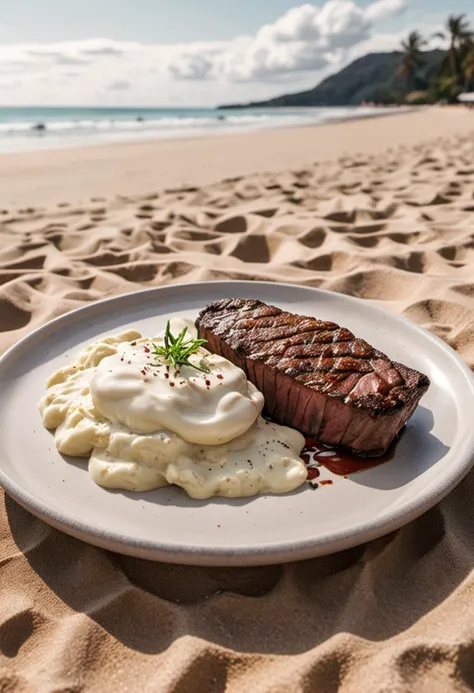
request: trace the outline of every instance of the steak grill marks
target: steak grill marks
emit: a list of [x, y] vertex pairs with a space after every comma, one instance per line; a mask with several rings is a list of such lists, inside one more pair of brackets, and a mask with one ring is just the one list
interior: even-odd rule
[[255, 300], [225, 299], [207, 306], [200, 314], [196, 323], [201, 337], [207, 339], [210, 350], [220, 354], [242, 368], [250, 379], [265, 396], [267, 410], [276, 421], [290, 425], [325, 442], [345, 445], [362, 454], [381, 454], [406, 422], [429, 385], [427, 377], [400, 364], [394, 363], [364, 340], [356, 338], [350, 331], [335, 324], [292, 314]]

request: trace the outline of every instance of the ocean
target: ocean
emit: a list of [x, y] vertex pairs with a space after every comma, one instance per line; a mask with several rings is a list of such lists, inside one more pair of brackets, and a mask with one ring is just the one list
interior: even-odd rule
[[189, 137], [206, 134], [240, 132], [262, 129], [322, 123], [390, 113], [400, 109], [361, 107], [295, 109], [227, 109], [223, 110], [200, 108], [83, 108], [61, 107], [0, 107], [0, 153], [93, 145], [102, 143]]

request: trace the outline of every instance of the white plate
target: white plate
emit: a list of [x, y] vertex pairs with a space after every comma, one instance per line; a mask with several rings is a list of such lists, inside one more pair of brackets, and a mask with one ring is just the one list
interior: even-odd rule
[[[450, 491], [470, 469], [474, 460], [474, 380], [468, 368], [446, 344], [409, 322], [374, 305], [334, 293], [289, 285], [257, 282], [213, 282], [153, 289], [91, 304], [51, 322], [18, 343], [0, 359], [0, 482], [8, 493], [31, 512], [57, 528], [83, 540], [114, 551], [160, 561], [208, 565], [255, 565], [302, 559], [341, 550], [375, 538], [396, 529], [429, 509]], [[333, 483], [312, 491], [307, 484], [291, 494], [237, 500], [217, 499], [193, 501], [180, 489], [172, 487], [144, 493], [112, 492], [95, 485], [87, 473], [87, 460], [65, 459], [57, 453], [51, 433], [44, 430], [37, 408], [47, 377], [84, 346], [102, 335], [119, 332], [133, 326], [146, 335], [156, 334], [170, 316], [178, 315], [194, 317], [205, 304], [222, 297], [253, 297], [294, 312], [341, 323], [391, 357], [427, 374], [433, 383], [410, 421], [391, 461], [347, 478], [332, 477]]]

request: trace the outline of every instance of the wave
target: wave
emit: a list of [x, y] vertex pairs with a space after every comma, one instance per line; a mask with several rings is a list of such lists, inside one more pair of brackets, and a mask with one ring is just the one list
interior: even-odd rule
[[264, 114], [260, 115], [226, 115], [222, 114], [210, 117], [188, 117], [184, 116], [166, 117], [155, 119], [147, 119], [139, 117], [132, 120], [115, 120], [111, 119], [91, 120], [39, 121], [35, 123], [30, 121], [18, 122], [0, 122], [0, 135], [10, 135], [32, 133], [68, 133], [116, 131], [142, 131], [148, 129], [185, 129], [197, 127], [201, 128], [231, 125], [240, 125], [265, 124], [271, 121], [295, 121], [295, 116], [271, 115]]
[[3, 120], [0, 108], [0, 152], [87, 145], [99, 143], [195, 136], [203, 134], [224, 133], [324, 123], [363, 117], [389, 114], [403, 109], [347, 107], [343, 108], [292, 109], [284, 110], [276, 109], [259, 112], [223, 111], [210, 111], [200, 114], [193, 113], [143, 114], [138, 111], [123, 117], [104, 117], [103, 112], [99, 118], [79, 117], [62, 118], [46, 112], [24, 113], [28, 117]]

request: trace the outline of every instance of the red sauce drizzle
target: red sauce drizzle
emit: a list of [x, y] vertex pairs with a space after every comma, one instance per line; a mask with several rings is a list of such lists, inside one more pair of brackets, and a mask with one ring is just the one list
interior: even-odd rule
[[[344, 476], [372, 468], [393, 459], [396, 451], [397, 444], [402, 434], [400, 434], [383, 455], [378, 457], [362, 457], [357, 455], [349, 450], [339, 447], [326, 446], [315, 439], [310, 437], [306, 437], [306, 445], [301, 456], [306, 465], [311, 465], [308, 470], [311, 471], [314, 467], [323, 466], [336, 475]], [[308, 474], [308, 479], [312, 478]], [[319, 482], [323, 484], [328, 482]]]

